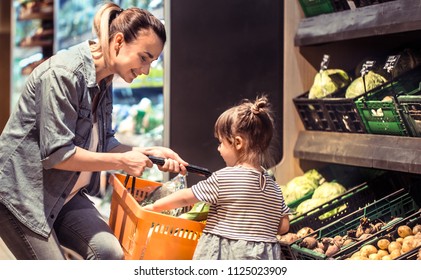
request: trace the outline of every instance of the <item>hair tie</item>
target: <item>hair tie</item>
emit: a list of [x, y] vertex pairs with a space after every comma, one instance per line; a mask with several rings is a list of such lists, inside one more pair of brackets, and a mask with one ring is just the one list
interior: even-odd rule
[[257, 105], [256, 107], [256, 104], [255, 104], [251, 106], [251, 110], [253, 114], [257, 115], [259, 113], [259, 109]]

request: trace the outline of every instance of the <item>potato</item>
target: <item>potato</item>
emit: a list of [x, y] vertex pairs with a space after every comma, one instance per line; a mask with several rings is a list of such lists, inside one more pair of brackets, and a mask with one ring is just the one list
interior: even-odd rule
[[398, 227], [397, 231], [399, 236], [403, 238], [404, 238], [409, 235], [412, 235], [412, 230], [409, 226], [405, 225], [402, 225]]
[[368, 260], [381, 260], [382, 256], [377, 253], [372, 253], [374, 254], [370, 254], [368, 258], [370, 259]]
[[421, 225], [419, 224], [415, 225], [412, 229], [412, 231], [413, 235], [417, 235], [416, 234], [421, 232]]
[[400, 249], [394, 249], [390, 254], [391, 259], [394, 259], [400, 256], [401, 254], [401, 253]]
[[378, 249], [373, 245], [369, 244], [365, 245], [363, 245], [360, 250], [361, 254], [361, 255], [365, 256], [369, 256], [371, 254], [377, 253]]
[[386, 255], [382, 257], [382, 260], [392, 260], [392, 259], [390, 255]]
[[379, 255], [382, 257], [390, 254], [389, 253], [387, 250], [386, 248], [386, 250], [382, 249], [379, 249], [377, 253]]
[[396, 241], [392, 241], [388, 246], [388, 249], [389, 253], [393, 253], [391, 252], [397, 249], [399, 249], [400, 250], [402, 246], [402, 244]]
[[387, 239], [385, 238], [381, 238], [383, 239], [380, 239], [377, 241], [377, 245], [379, 249], [381, 249], [386, 250], [388, 247], [390, 243], [391, 242]]

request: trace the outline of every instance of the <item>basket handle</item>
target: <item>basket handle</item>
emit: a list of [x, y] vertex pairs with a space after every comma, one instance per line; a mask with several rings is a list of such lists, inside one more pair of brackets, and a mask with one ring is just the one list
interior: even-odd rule
[[135, 186], [136, 182], [136, 178], [135, 177], [128, 174], [127, 173], [124, 181], [124, 187], [127, 188], [128, 181], [131, 176], [132, 178], [132, 182], [130, 192], [131, 195], [134, 196]]
[[[194, 165], [189, 164], [186, 168], [188, 172], [194, 173], [208, 177], [213, 173], [208, 170], [208, 169]], [[165, 159], [163, 158], [152, 156], [149, 155], [148, 157], [154, 164], [162, 166], [165, 162]]]

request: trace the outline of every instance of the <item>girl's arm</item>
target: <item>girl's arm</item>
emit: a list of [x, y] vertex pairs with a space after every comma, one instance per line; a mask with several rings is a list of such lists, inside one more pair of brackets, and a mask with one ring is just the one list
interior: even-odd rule
[[289, 221], [289, 217], [287, 214], [281, 217], [278, 229], [278, 234], [281, 235], [282, 235], [288, 232], [289, 230], [290, 225]]
[[195, 204], [199, 201], [195, 196], [190, 188], [186, 188], [188, 189], [183, 189], [175, 192], [171, 194], [156, 201], [155, 203], [144, 206], [143, 209], [157, 212], [161, 212], [165, 210], [169, 210], [178, 208]]

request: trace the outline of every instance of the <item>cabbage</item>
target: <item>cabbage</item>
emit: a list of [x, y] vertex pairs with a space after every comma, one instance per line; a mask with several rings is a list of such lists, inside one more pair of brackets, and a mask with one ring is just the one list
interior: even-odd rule
[[286, 185], [280, 186], [284, 197], [285, 203], [289, 204], [313, 193], [316, 188], [323, 182], [325, 181], [324, 177], [315, 169], [311, 169], [300, 176], [298, 176], [289, 181]]
[[362, 77], [357, 78], [350, 84], [346, 90], [345, 97], [348, 98], [353, 98], [358, 96], [387, 82], [387, 79], [383, 77], [383, 76], [372, 71], [368, 71], [364, 78], [365, 80], [365, 88], [364, 85], [364, 81]]
[[319, 186], [318, 181], [314, 178], [309, 177], [302, 175], [294, 178], [285, 185], [283, 192], [284, 197], [286, 204], [289, 204], [305, 196], [310, 194]]
[[299, 216], [321, 205], [326, 202], [326, 200], [322, 198], [312, 198], [304, 201], [299, 204], [296, 209], [296, 216]]
[[325, 70], [322, 70], [317, 73], [314, 78], [314, 82], [309, 91], [309, 99], [313, 99], [322, 98], [346, 86], [350, 83], [350, 78], [346, 72], [340, 69], [329, 69]]
[[312, 198], [317, 198], [324, 199], [327, 201], [336, 197], [346, 192], [346, 191], [345, 187], [340, 184], [336, 182], [325, 182], [317, 188], [314, 192], [312, 196]]

